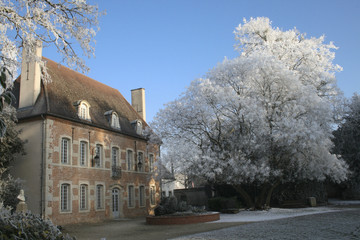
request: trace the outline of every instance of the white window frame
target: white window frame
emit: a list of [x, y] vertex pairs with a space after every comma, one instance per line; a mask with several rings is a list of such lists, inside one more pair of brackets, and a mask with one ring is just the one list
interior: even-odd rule
[[128, 207], [130, 208], [134, 208], [135, 206], [135, 189], [134, 185], [128, 185]]
[[89, 209], [89, 196], [88, 198], [89, 189], [88, 184], [80, 184], [79, 191], [79, 210], [81, 211], [85, 211]]
[[70, 158], [71, 146], [71, 140], [67, 137], [62, 137], [61, 140], [61, 163], [64, 164], [71, 164]]
[[[133, 171], [134, 169], [134, 151], [131, 149], [127, 149], [126, 154], [126, 160], [127, 170], [129, 171]], [[131, 157], [129, 153], [129, 152], [131, 152]]]
[[102, 144], [96, 144], [95, 147], [95, 154], [98, 153], [99, 158], [98, 165], [96, 161], [94, 164], [94, 167], [98, 168], [102, 168], [103, 164], [103, 156], [104, 148]]
[[142, 135], [143, 130], [142, 125], [143, 127], [142, 121], [138, 120], [137, 119], [136, 126], [136, 132], [138, 135]]
[[145, 186], [141, 185], [139, 187], [139, 207], [145, 207], [146, 205], [145, 190]]
[[152, 172], [154, 171], [154, 154], [150, 153], [149, 156], [149, 171]]
[[[145, 165], [144, 152], [142, 151], [138, 151], [137, 154], [137, 159], [136, 163], [138, 171], [139, 172], [145, 172]], [[140, 157], [141, 155], [141, 161], [139, 162], [143, 163], [141, 165], [141, 169], [139, 169], [138, 165]]]
[[88, 166], [88, 143], [89, 142], [81, 140], [83, 141], [80, 141], [79, 148], [79, 165], [82, 166], [86, 166], [84, 167]]
[[156, 198], [155, 193], [156, 195], [156, 190], [155, 186], [150, 186], [149, 192], [150, 196], [150, 205], [154, 206], [156, 203]]
[[96, 206], [96, 210], [104, 210], [105, 208], [105, 204], [104, 202], [105, 198], [104, 196], [105, 192], [105, 188], [103, 184], [96, 184], [95, 189], [95, 194], [96, 202], [95, 200]]
[[72, 195], [71, 192], [71, 184], [69, 183], [61, 183], [60, 186], [60, 212], [64, 213], [68, 213], [72, 211], [71, 200]]
[[90, 105], [87, 101], [83, 100], [84, 101], [80, 101], [78, 107], [78, 115], [80, 119], [89, 120], [91, 120], [90, 116], [89, 112], [90, 114]]
[[120, 129], [120, 127], [119, 118], [116, 112], [112, 112], [111, 117], [111, 127], [116, 129]]
[[[119, 160], [120, 158], [120, 149], [118, 147], [114, 146], [111, 149], [111, 165], [114, 166], [120, 166]], [[114, 153], [115, 150], [115, 155]]]

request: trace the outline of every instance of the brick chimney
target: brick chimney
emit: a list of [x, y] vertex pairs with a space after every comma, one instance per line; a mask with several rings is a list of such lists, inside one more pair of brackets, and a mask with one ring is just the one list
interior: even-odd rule
[[[21, 75], [20, 85], [19, 108], [28, 107], [34, 105], [40, 93], [41, 87], [41, 72], [39, 63], [32, 59], [27, 59], [26, 52], [23, 48], [22, 62]], [[35, 56], [41, 59], [42, 55], [42, 43], [37, 41], [34, 52]]]
[[143, 119], [145, 121], [146, 121], [146, 117], [145, 98], [145, 89], [143, 88], [137, 88], [139, 89], [135, 89], [131, 90], [131, 100], [132, 106], [138, 113]]

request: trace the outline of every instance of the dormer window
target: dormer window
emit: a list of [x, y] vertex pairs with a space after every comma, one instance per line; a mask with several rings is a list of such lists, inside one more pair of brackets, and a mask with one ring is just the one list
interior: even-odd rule
[[83, 100], [80, 100], [73, 104], [76, 106], [77, 106], [78, 115], [80, 119], [91, 121], [90, 115], [89, 113], [90, 105], [87, 101]]
[[104, 113], [106, 114], [104, 114], [107, 118], [111, 127], [116, 129], [120, 129], [120, 126], [118, 114], [115, 111], [111, 110], [106, 112]]
[[143, 130], [142, 126], [142, 122], [141, 121], [137, 119], [138, 120], [135, 120], [132, 122], [131, 123], [134, 129], [138, 135], [142, 135]]
[[119, 129], [120, 127], [119, 123], [119, 119], [118, 115], [114, 112], [113, 111], [111, 118], [111, 125], [114, 129], [115, 128]]

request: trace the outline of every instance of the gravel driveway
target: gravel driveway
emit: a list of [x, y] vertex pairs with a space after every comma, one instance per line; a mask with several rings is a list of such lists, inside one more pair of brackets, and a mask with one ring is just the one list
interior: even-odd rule
[[241, 240], [252, 239], [272, 239], [276, 240], [283, 239], [297, 239], [301, 240], [306, 239], [332, 239], [336, 240], [345, 239], [360, 239], [360, 208], [353, 209], [349, 208], [339, 212], [334, 212], [303, 216], [291, 218], [253, 223], [238, 226], [224, 229], [176, 238], [178, 240], [183, 240], [187, 239], [196, 240], [208, 239], [206, 240], [227, 239]]

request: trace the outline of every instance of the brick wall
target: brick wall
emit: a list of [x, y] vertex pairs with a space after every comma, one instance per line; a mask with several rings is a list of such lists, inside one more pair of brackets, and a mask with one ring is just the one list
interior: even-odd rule
[[[53, 220], [55, 224], [65, 224], [83, 222], [94, 222], [106, 219], [113, 218], [112, 205], [112, 189], [119, 189], [119, 217], [126, 217], [145, 216], [149, 214], [154, 206], [150, 206], [150, 186], [156, 186], [156, 197], [159, 198], [159, 183], [154, 180], [154, 173], [150, 171], [148, 155], [153, 153], [155, 161], [158, 154], [158, 147], [148, 144], [145, 140], [102, 129], [87, 125], [51, 117], [48, 117], [46, 121], [46, 181], [45, 185], [46, 216]], [[144, 154], [144, 169], [141, 173], [135, 168], [132, 170], [127, 170], [127, 150], [131, 150], [135, 159], [139, 150]], [[69, 196], [69, 210], [65, 211], [61, 211], [61, 185], [66, 183], [70, 187]], [[112, 147], [118, 148], [119, 156], [117, 160], [117, 165], [121, 167], [121, 178], [112, 178]], [[61, 155], [62, 150], [61, 146], [62, 138], [66, 138], [69, 143], [68, 149], [69, 155], [67, 164], [61, 163]], [[103, 151], [101, 155], [102, 163], [100, 167], [94, 167], [92, 160], [95, 154], [95, 150], [96, 144], [101, 144]], [[80, 184], [87, 185], [87, 190], [86, 199], [87, 205], [87, 209], [80, 209]], [[81, 167], [80, 160], [80, 144], [81, 140], [87, 144], [86, 156], [86, 164]], [[96, 192], [97, 185], [102, 185], [104, 192], [102, 196], [103, 203], [103, 208], [97, 210], [97, 202], [98, 196]], [[130, 185], [134, 187], [134, 206], [129, 206], [128, 200], [129, 198], [128, 189]], [[143, 186], [145, 190], [145, 205], [140, 207], [140, 186]]]

